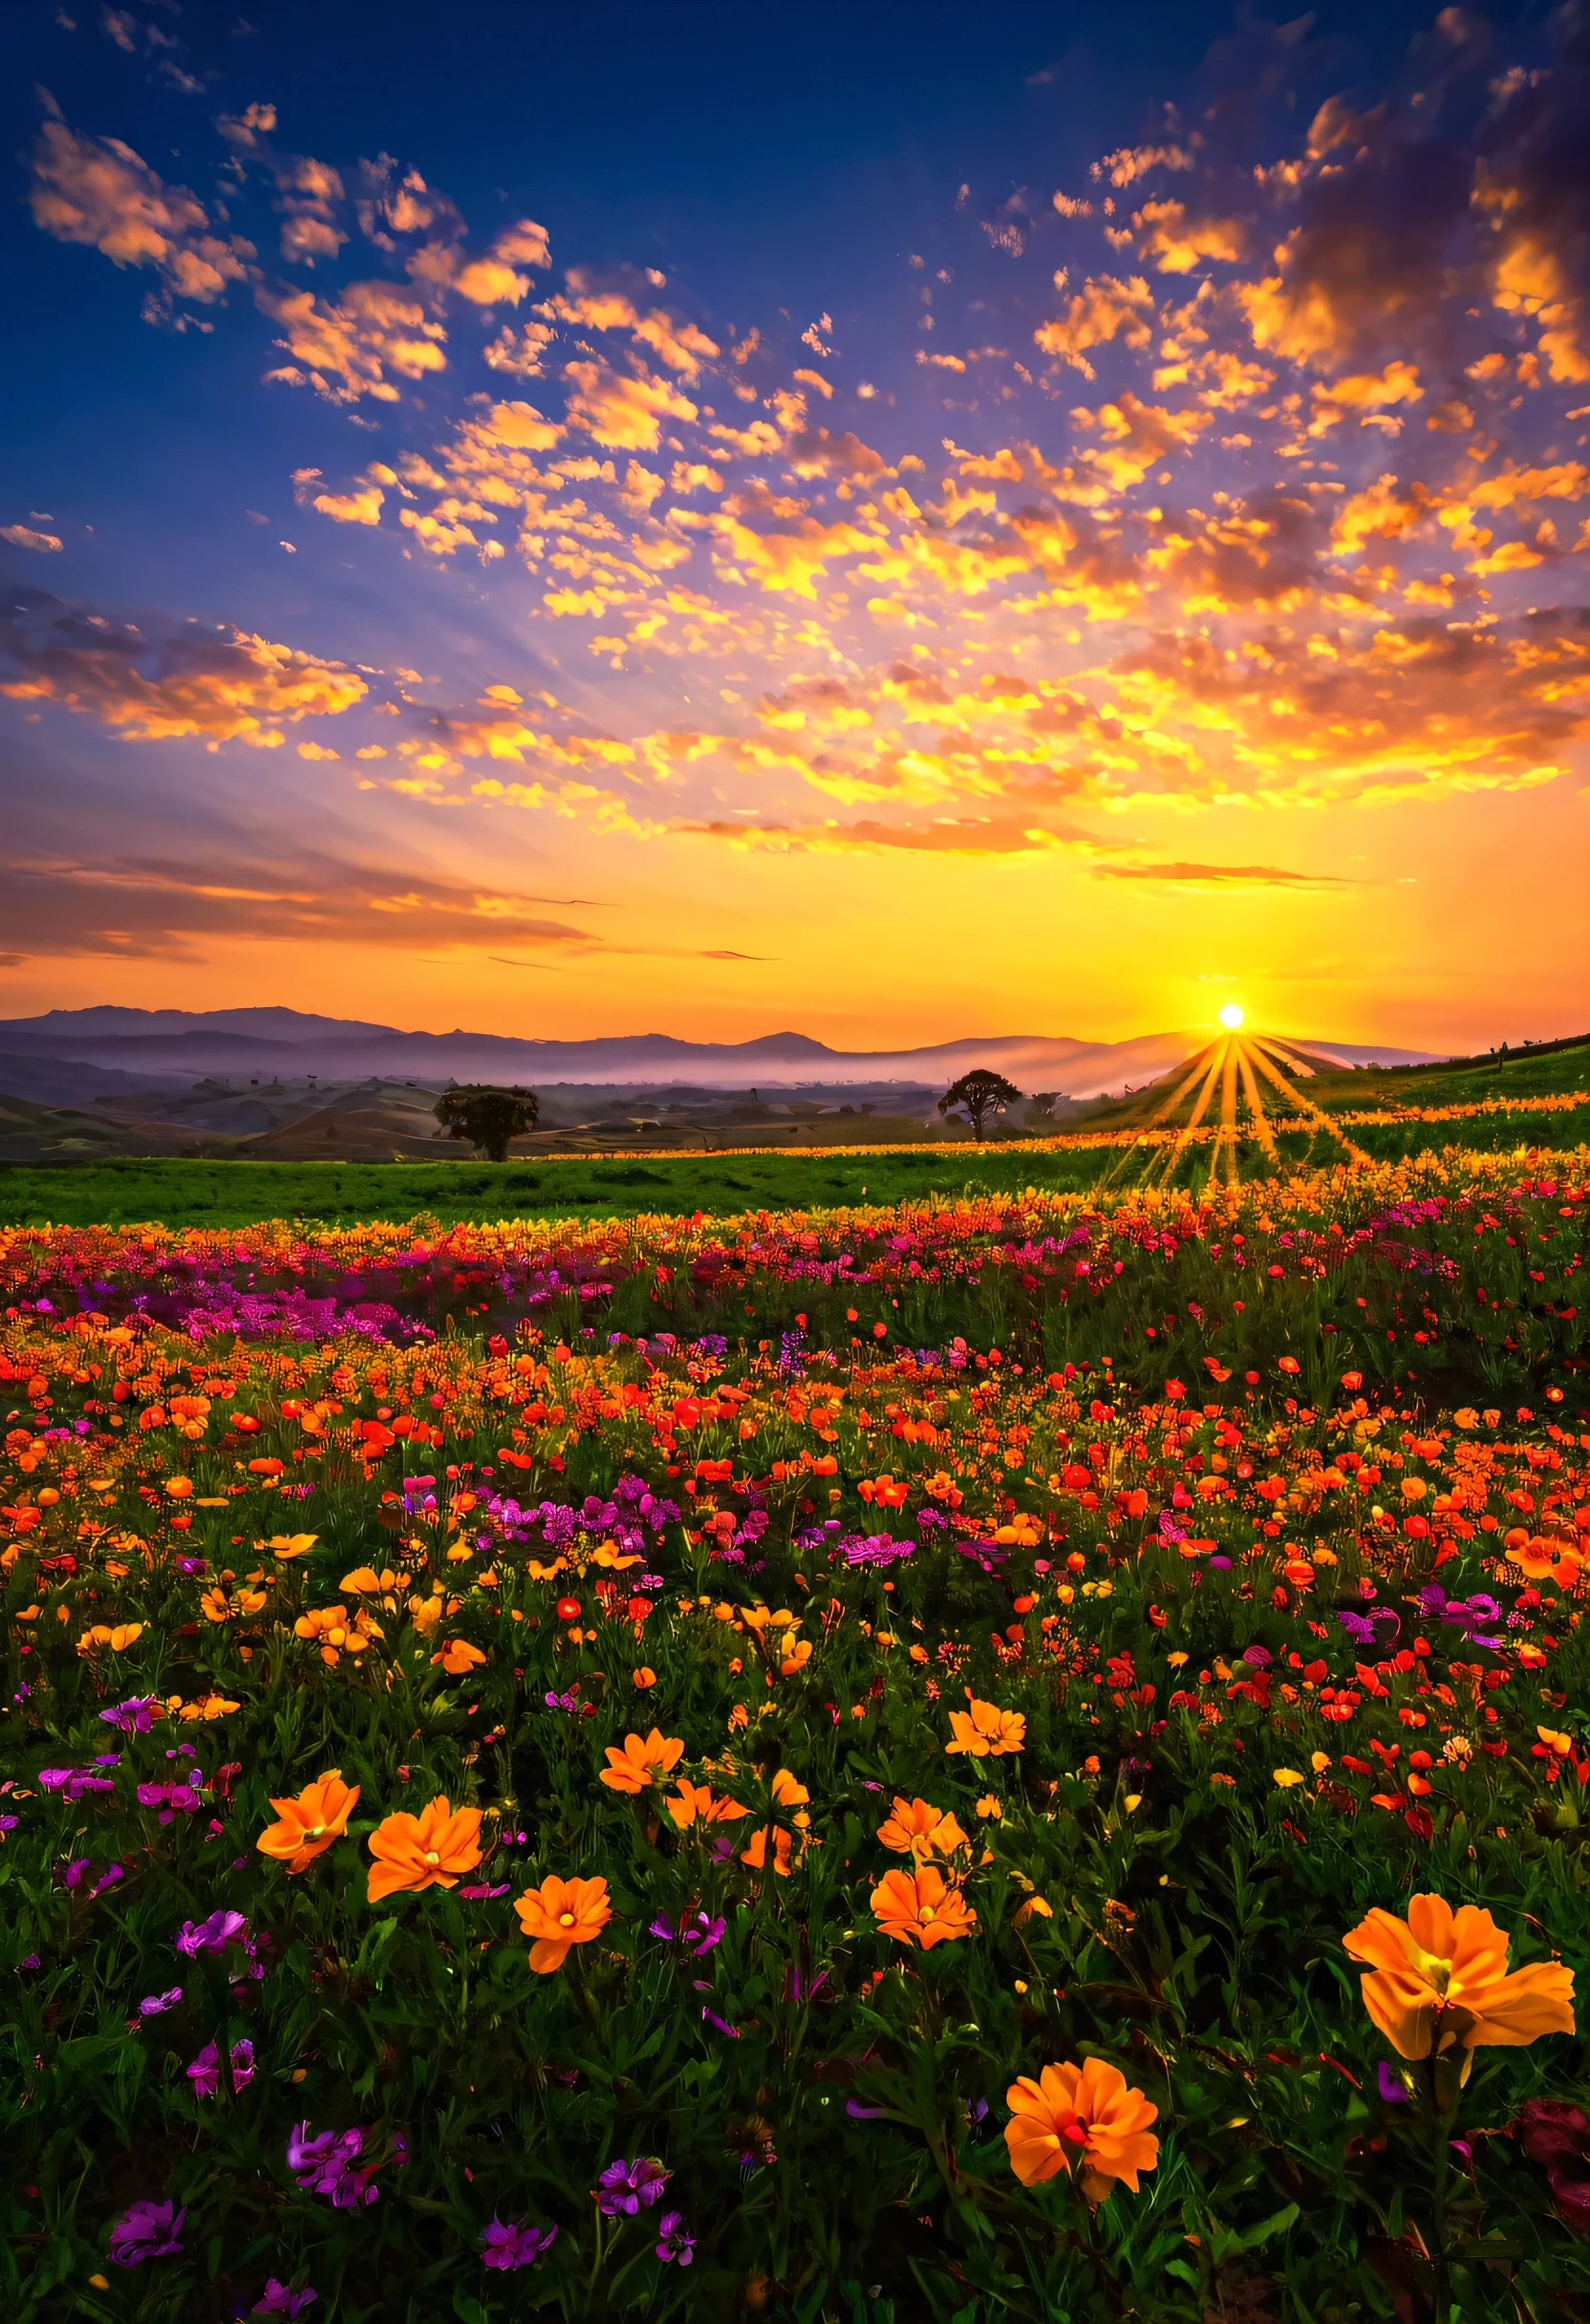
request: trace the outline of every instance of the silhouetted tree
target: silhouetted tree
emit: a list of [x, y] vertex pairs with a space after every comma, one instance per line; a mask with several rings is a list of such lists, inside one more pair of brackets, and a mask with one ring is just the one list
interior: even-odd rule
[[535, 1128], [539, 1118], [538, 1100], [532, 1091], [485, 1087], [456, 1087], [441, 1094], [433, 1111], [453, 1139], [466, 1140], [494, 1162], [505, 1161], [510, 1140]]
[[967, 1114], [977, 1141], [982, 1142], [985, 1123], [990, 1114], [1003, 1111], [1008, 1106], [1021, 1102], [1022, 1093], [1003, 1076], [985, 1068], [977, 1068], [961, 1076], [937, 1102], [937, 1108], [942, 1116], [959, 1108]]

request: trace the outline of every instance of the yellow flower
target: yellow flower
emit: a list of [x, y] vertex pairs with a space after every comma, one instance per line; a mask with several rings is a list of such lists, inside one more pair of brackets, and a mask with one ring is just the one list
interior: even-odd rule
[[1284, 1789], [1302, 1784], [1306, 1779], [1302, 1774], [1288, 1767], [1283, 1767], [1273, 1770], [1273, 1780], [1279, 1787]]

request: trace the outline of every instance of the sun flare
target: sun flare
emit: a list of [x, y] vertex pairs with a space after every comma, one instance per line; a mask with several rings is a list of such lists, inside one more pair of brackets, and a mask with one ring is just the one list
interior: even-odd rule
[[1245, 1013], [1240, 1005], [1234, 1001], [1223, 1004], [1218, 1013], [1218, 1022], [1229, 1031], [1235, 1031], [1244, 1023]]

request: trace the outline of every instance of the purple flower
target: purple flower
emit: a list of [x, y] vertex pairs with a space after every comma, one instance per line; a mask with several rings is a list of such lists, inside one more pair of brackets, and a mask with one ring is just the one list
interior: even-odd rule
[[37, 1779], [41, 1791], [59, 1793], [70, 1804], [86, 1796], [112, 1793], [115, 1789], [114, 1779], [94, 1774], [91, 1770], [75, 1768], [55, 1769], [41, 1769]]
[[127, 1732], [148, 1732], [152, 1724], [152, 1714], [159, 1698], [135, 1696], [98, 1714], [100, 1721], [111, 1724]]
[[235, 1940], [247, 1942], [247, 1924], [245, 1915], [232, 1910], [218, 1909], [201, 1923], [186, 1922], [173, 1940], [175, 1948], [181, 1953], [195, 1957], [203, 1953], [220, 1953]]
[[693, 2263], [696, 2238], [682, 2228], [682, 2212], [672, 2211], [662, 2215], [659, 2225], [659, 2241], [655, 2249], [656, 2256], [664, 2262], [676, 2262], [683, 2268]]
[[[187, 2078], [194, 2084], [194, 2095], [198, 2098], [210, 2098], [217, 2094], [221, 2082], [217, 2044], [212, 2040], [186, 2068]], [[234, 2089], [241, 2090], [254, 2077], [253, 2045], [246, 2038], [233, 2045], [230, 2055]]]
[[123, 2217], [111, 2227], [111, 2258], [118, 2264], [130, 2269], [150, 2258], [177, 2253], [182, 2249], [180, 2235], [186, 2210], [176, 2210], [170, 2199], [159, 2205], [146, 2201], [134, 2203]]
[[559, 2232], [557, 2226], [539, 2227], [526, 2224], [505, 2224], [494, 2219], [482, 2233], [483, 2260], [486, 2268], [506, 2271], [536, 2264], [550, 2247]]
[[506, 1893], [512, 1883], [505, 1882], [499, 1884], [473, 1884], [461, 1887], [458, 1891], [460, 1898], [471, 1901], [490, 1900]]
[[1408, 2092], [1404, 2082], [1383, 2059], [1378, 2066], [1379, 2094], [1384, 2102], [1395, 2104], [1407, 2102]]
[[1263, 1668], [1274, 1659], [1271, 1650], [1257, 1643], [1245, 1649], [1242, 1658], [1244, 1664], [1257, 1668]]
[[145, 2018], [158, 2015], [177, 2006], [183, 2000], [183, 1988], [177, 1987], [161, 1993], [144, 1997], [139, 2005], [140, 2014]]
[[71, 1892], [78, 1887], [91, 1864], [92, 1859], [86, 1856], [71, 1861], [66, 1867], [62, 1876], [63, 1886]]
[[650, 1933], [665, 1940], [677, 1942], [687, 1948], [692, 1958], [700, 1958], [720, 1944], [726, 1929], [726, 1921], [720, 1916], [710, 1920], [704, 1911], [697, 1911], [694, 1926], [682, 1917], [677, 1928], [661, 1914], [650, 1926]]
[[309, 2138], [307, 2120], [295, 2126], [289, 2139], [287, 2152], [288, 2166], [298, 2175], [298, 2184], [303, 2190], [331, 2195], [334, 2206], [346, 2208], [376, 2201], [378, 2190], [372, 2183], [376, 2164], [358, 2165], [365, 2147], [365, 2132], [356, 2126], [341, 2134], [329, 2132]]
[[302, 2290], [294, 2291], [272, 2276], [268, 2281], [264, 2294], [249, 2313], [256, 2316], [284, 2316], [293, 2319], [317, 2299], [316, 2290], [306, 2285]]
[[631, 2163], [621, 2159], [613, 2163], [601, 2174], [597, 2198], [600, 2210], [608, 2216], [625, 2215], [634, 2216], [642, 2206], [649, 2207], [659, 2200], [665, 2184], [672, 2175], [656, 2158], [640, 2157]]

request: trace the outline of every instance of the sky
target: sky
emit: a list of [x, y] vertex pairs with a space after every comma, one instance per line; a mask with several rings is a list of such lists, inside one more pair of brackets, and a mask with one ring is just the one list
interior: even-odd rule
[[11, 0], [0, 33], [0, 1017], [104, 1001], [195, 1008], [275, 1003], [410, 1026], [566, 1038], [653, 1030], [730, 1042], [790, 1026], [852, 1048], [1017, 1032], [1104, 1039], [1207, 1023], [1232, 999], [1276, 1032], [1449, 1049], [1583, 1030], [1590, 951], [1590, 2], [1559, 10], [1325, 6], [1292, 18], [1199, 6], [812, 0], [796, 17], [707, 0], [543, 6], [536, 0], [305, 1]]

